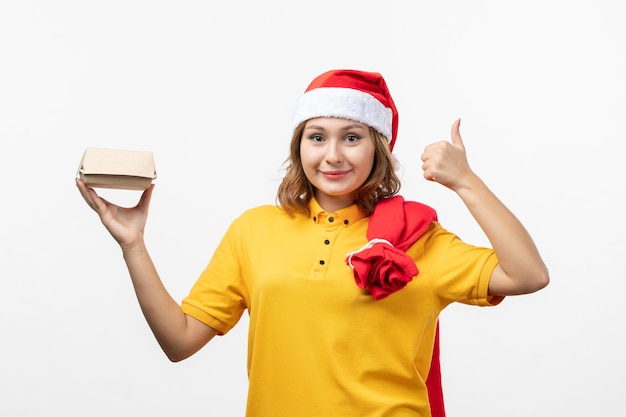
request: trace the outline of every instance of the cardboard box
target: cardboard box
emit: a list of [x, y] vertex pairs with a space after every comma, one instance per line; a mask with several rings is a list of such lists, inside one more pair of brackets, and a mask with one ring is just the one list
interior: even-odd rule
[[133, 190], [144, 190], [148, 188], [156, 177], [156, 171], [152, 152], [145, 151], [93, 148], [87, 148], [84, 152], [78, 171], [78, 176], [87, 186], [95, 188], [107, 188]]

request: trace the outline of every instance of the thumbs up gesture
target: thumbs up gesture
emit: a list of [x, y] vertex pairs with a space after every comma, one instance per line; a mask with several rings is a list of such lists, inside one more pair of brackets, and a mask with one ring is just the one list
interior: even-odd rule
[[453, 123], [451, 130], [451, 137], [450, 141], [440, 141], [427, 146], [424, 151], [421, 157], [424, 176], [427, 180], [439, 183], [455, 191], [462, 187], [466, 179], [473, 175], [467, 160], [465, 148], [460, 133], [460, 118]]

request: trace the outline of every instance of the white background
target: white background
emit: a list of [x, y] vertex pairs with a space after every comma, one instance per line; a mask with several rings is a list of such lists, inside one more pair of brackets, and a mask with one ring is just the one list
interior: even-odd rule
[[[496, 308], [452, 306], [442, 314], [442, 367], [448, 416], [623, 416], [625, 281], [623, 128], [626, 112], [626, 31], [619, 1], [366, 1], [266, 2], [245, 1], [38, 1], [0, 2], [0, 416], [64, 416], [165, 415], [244, 416], [246, 389], [246, 318], [226, 337], [217, 338], [192, 358], [174, 365], [163, 356], [140, 312], [118, 248], [75, 189], [74, 178], [83, 149], [90, 146], [154, 151], [158, 176], [145, 238], [164, 281], [176, 300], [182, 299], [208, 261], [229, 222], [247, 207], [274, 202], [291, 133], [290, 118], [293, 103], [314, 76], [329, 69], [350, 67], [383, 73], [400, 111], [400, 131], [395, 153], [402, 164], [403, 195], [436, 207], [443, 225], [473, 244], [488, 243], [455, 194], [421, 178], [419, 157], [425, 144], [449, 137], [450, 124], [459, 116], [471, 166], [528, 227], [550, 268], [552, 282], [545, 290], [528, 296], [510, 298]], [[137, 202], [137, 192], [102, 193], [125, 206]]]

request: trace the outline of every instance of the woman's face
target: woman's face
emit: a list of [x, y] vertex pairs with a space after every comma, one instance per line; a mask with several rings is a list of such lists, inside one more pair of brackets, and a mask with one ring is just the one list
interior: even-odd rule
[[315, 197], [322, 208], [330, 212], [346, 207], [354, 203], [357, 191], [370, 175], [373, 165], [375, 150], [375, 143], [368, 126], [354, 121], [339, 118], [327, 117], [309, 119], [305, 124], [300, 145], [301, 160], [305, 175], [315, 189]]

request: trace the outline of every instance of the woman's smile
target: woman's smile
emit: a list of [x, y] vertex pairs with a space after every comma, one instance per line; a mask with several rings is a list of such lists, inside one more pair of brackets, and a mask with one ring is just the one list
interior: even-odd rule
[[331, 180], [339, 180], [345, 177], [351, 171], [321, 171], [322, 174], [326, 177]]

